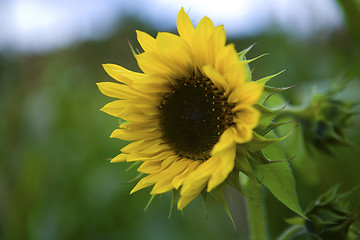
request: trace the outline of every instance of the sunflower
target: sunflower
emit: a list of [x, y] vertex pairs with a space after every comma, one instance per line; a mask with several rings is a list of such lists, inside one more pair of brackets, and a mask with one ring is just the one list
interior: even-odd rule
[[215, 27], [209, 18], [203, 17], [195, 29], [182, 7], [177, 16], [177, 27], [179, 35], [161, 32], [155, 38], [141, 31], [137, 31], [137, 38], [144, 52], [135, 55], [138, 64], [143, 73], [134, 72], [113, 64], [103, 64], [105, 71], [120, 83], [108, 82], [97, 83], [102, 94], [119, 99], [105, 105], [101, 110], [126, 121], [111, 134], [111, 138], [117, 138], [132, 142], [123, 148], [120, 154], [110, 162], [142, 162], [137, 170], [144, 175], [130, 193], [153, 185], [150, 195], [160, 194], [173, 190], [181, 193], [177, 202], [177, 207], [180, 211], [202, 192], [210, 192], [224, 183], [234, 169], [237, 150], [237, 145], [247, 143], [253, 138], [253, 130], [259, 122], [260, 114], [254, 106], [262, 95], [264, 84], [251, 81], [247, 68], [247, 62], [240, 59], [233, 44], [227, 44], [223, 25]]

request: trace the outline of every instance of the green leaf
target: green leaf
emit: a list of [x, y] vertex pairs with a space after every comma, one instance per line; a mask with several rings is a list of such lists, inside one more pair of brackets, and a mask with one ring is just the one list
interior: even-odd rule
[[273, 194], [276, 197], [286, 206], [301, 216], [306, 218], [299, 204], [296, 190], [295, 181], [290, 167], [288, 162], [279, 162], [275, 163], [262, 165], [254, 165], [253, 168], [256, 176]]

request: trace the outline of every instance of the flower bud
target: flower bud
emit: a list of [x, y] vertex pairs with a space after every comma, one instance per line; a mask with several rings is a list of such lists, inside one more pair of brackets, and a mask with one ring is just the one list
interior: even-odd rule
[[310, 234], [313, 239], [317, 239], [338, 240], [347, 239], [348, 234], [351, 226], [358, 217], [358, 216], [353, 214], [348, 210], [347, 203], [346, 199], [352, 192], [341, 194], [337, 194], [337, 191], [340, 185], [337, 185], [321, 196], [314, 202], [309, 206], [305, 213], [308, 219], [305, 223], [306, 228]]
[[305, 143], [309, 147], [313, 147], [322, 152], [330, 155], [332, 154], [330, 149], [334, 146], [349, 146], [351, 145], [344, 131], [349, 125], [349, 120], [355, 113], [352, 109], [356, 104], [336, 97], [341, 92], [342, 92], [348, 82], [345, 82], [341, 84], [337, 83], [332, 86], [332, 88], [322, 92], [316, 92], [314, 91], [306, 105], [300, 108], [293, 108], [289, 107], [285, 112], [299, 121], [301, 125]]

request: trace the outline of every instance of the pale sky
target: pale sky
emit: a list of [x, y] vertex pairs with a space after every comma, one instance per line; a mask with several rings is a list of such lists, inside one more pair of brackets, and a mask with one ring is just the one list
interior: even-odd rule
[[182, 6], [195, 24], [205, 15], [211, 18], [216, 25], [224, 24], [227, 34], [243, 36], [254, 35], [266, 30], [271, 26], [276, 25], [286, 32], [300, 36], [306, 36], [319, 30], [330, 30], [342, 25], [344, 20], [341, 11], [334, 0], [220, 0], [127, 0], [104, 0], [98, 1], [79, 0], [0, 0], [0, 49], [9, 48], [19, 51], [45, 51], [60, 47], [65, 47], [73, 42], [100, 37], [111, 33], [113, 25], [123, 14], [134, 15], [149, 23], [159, 31], [174, 29], [176, 25], [176, 15]]

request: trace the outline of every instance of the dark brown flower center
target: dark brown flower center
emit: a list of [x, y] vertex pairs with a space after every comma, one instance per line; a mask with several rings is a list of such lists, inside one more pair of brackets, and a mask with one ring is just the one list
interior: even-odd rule
[[163, 135], [163, 139], [168, 143], [179, 156], [189, 158], [195, 160], [205, 160], [209, 158], [211, 150], [218, 141], [221, 135], [226, 128], [232, 124], [232, 115], [231, 111], [232, 107], [228, 104], [227, 100], [223, 95], [208, 78], [195, 76], [188, 79], [178, 79], [178, 84], [172, 91], [164, 96], [159, 106], [160, 114], [160, 124]]

